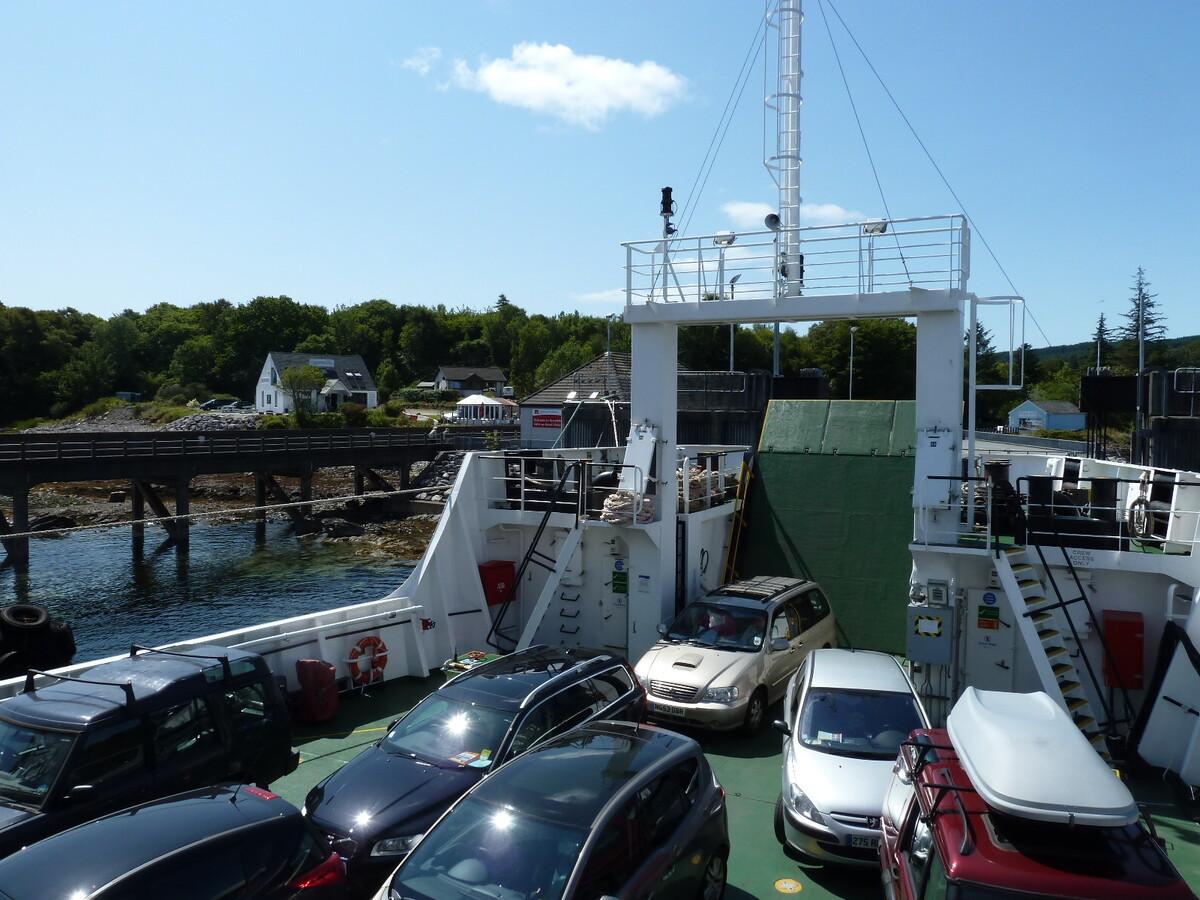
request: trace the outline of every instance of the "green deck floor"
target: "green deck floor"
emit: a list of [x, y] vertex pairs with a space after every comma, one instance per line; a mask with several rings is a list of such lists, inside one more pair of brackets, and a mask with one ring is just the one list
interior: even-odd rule
[[[875, 898], [883, 897], [878, 874], [875, 868], [808, 865], [787, 857], [773, 835], [773, 811], [781, 786], [779, 734], [769, 727], [752, 740], [740, 736], [692, 733], [702, 743], [727, 794], [731, 848], [727, 900], [751, 900], [798, 894], [805, 900]], [[310, 788], [380, 737], [391, 723], [444, 680], [440, 674], [426, 679], [401, 678], [367, 692], [342, 695], [339, 713], [332, 721], [318, 725], [297, 725], [295, 731], [302, 762], [296, 772], [274, 783], [271, 788], [299, 807]], [[1169, 855], [1191, 885], [1200, 894], [1200, 809], [1187, 809], [1171, 786], [1157, 780], [1134, 782], [1135, 795], [1148, 804], [1160, 835], [1166, 839]], [[778, 703], [771, 717], [781, 715]]]

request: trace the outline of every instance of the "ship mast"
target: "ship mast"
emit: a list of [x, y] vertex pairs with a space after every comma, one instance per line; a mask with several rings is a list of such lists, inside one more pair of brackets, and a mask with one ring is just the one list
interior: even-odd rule
[[763, 162], [778, 186], [779, 208], [777, 220], [768, 217], [767, 225], [779, 233], [779, 294], [785, 296], [798, 296], [802, 286], [802, 260], [799, 254], [800, 171], [801, 167], [800, 144], [801, 81], [803, 76], [801, 65], [801, 43], [803, 16], [801, 0], [780, 0], [775, 9], [767, 14], [767, 26], [779, 31], [776, 90], [766, 98], [766, 106], [776, 112], [776, 151]]

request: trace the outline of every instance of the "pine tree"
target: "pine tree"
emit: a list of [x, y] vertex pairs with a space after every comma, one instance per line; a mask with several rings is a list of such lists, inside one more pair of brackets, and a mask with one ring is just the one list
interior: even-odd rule
[[1095, 332], [1092, 337], [1096, 347], [1096, 367], [1099, 368], [1104, 365], [1104, 360], [1107, 354], [1111, 349], [1111, 332], [1106, 322], [1105, 314], [1101, 313], [1098, 320]]
[[1131, 309], [1124, 314], [1127, 323], [1115, 332], [1119, 342], [1115, 356], [1123, 367], [1131, 372], [1137, 372], [1139, 365], [1139, 331], [1143, 347], [1144, 355], [1148, 358], [1152, 353], [1160, 350], [1166, 337], [1167, 329], [1155, 299], [1158, 295], [1149, 293], [1149, 284], [1143, 268], [1139, 267], [1136, 273], [1130, 299]]

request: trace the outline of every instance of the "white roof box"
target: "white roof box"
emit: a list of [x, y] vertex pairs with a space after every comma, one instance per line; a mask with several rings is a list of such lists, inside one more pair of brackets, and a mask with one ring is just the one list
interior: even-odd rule
[[1139, 813], [1132, 794], [1103, 760], [1071, 720], [1068, 713], [1043, 692], [1024, 694], [976, 690], [969, 687], [955, 704], [947, 720], [947, 729], [959, 759], [981, 797], [998, 811], [1025, 818], [1069, 824], [1115, 826], [1136, 822]]

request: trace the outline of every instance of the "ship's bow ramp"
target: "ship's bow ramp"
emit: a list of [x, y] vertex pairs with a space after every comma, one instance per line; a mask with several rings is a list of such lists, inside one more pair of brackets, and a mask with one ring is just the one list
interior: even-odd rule
[[747, 506], [748, 540], [744, 539], [740, 575], [771, 574], [814, 578], [828, 591], [838, 622], [842, 645], [904, 653], [907, 594], [912, 562], [908, 549], [913, 527], [913, 483], [916, 436], [914, 401], [861, 401], [791, 400], [770, 402], [759, 446], [758, 469]]

